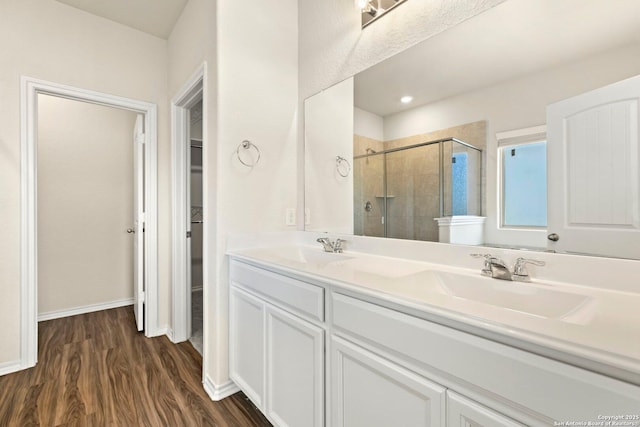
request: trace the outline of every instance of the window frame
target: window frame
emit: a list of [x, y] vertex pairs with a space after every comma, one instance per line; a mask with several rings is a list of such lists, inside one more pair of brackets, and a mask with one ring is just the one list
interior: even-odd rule
[[542, 142], [547, 142], [546, 124], [532, 127], [496, 133], [497, 145], [497, 181], [498, 187], [497, 196], [498, 230], [518, 230], [543, 231], [547, 230], [547, 226], [520, 225], [509, 225], [505, 224], [504, 179], [504, 147], [516, 147], [520, 145]]

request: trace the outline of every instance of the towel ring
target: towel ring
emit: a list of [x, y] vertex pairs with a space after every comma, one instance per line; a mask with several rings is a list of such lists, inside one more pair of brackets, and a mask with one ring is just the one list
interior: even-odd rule
[[[239, 161], [244, 165], [248, 167], [253, 167], [259, 162], [261, 154], [259, 148], [254, 144], [248, 140], [243, 140], [241, 144], [238, 145], [236, 152]], [[245, 150], [249, 150], [253, 148], [257, 154], [257, 158], [251, 163], [248, 163], [242, 160], [242, 157], [240, 153], [241, 148]]]
[[348, 160], [340, 156], [336, 156], [336, 169], [339, 175], [343, 177], [347, 177], [349, 174], [351, 170], [351, 166]]

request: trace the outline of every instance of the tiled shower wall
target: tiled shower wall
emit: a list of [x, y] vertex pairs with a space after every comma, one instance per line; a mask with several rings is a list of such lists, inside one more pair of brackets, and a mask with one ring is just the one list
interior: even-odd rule
[[[354, 177], [354, 234], [378, 237], [384, 237], [384, 226], [382, 222], [384, 211], [384, 155], [373, 155], [365, 158], [354, 159], [353, 165]], [[354, 134], [354, 156], [366, 154], [367, 147], [380, 153], [384, 150], [382, 141]], [[364, 206], [370, 201], [371, 210], [367, 211]]]

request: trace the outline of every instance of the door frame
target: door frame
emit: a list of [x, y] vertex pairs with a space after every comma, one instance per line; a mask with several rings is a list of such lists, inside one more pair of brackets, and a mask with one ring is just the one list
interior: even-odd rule
[[145, 336], [154, 336], [163, 334], [158, 327], [158, 243], [157, 211], [158, 207], [157, 190], [157, 108], [155, 104], [33, 78], [21, 75], [20, 89], [21, 111], [20, 117], [21, 137], [21, 322], [20, 337], [21, 341], [20, 360], [22, 370], [36, 365], [38, 355], [37, 350], [38, 306], [37, 292], [38, 288], [37, 235], [37, 95], [43, 94], [100, 105], [128, 110], [144, 115], [145, 133], [145, 184], [144, 197], [146, 209], [144, 266], [145, 274]]
[[172, 154], [172, 273], [173, 284], [172, 315], [172, 341], [176, 343], [186, 341], [189, 337], [191, 307], [189, 306], [191, 299], [191, 285], [188, 281], [189, 274], [187, 238], [187, 222], [190, 217], [190, 210], [187, 204], [189, 199], [187, 181], [190, 177], [188, 149], [189, 151], [189, 109], [197, 100], [202, 99], [203, 107], [202, 119], [203, 125], [202, 134], [203, 220], [203, 354], [207, 347], [207, 289], [205, 285], [208, 272], [208, 242], [206, 238], [209, 225], [208, 175], [209, 171], [207, 158], [209, 141], [207, 126], [208, 115], [207, 98], [207, 65], [204, 61], [176, 93], [171, 102]]

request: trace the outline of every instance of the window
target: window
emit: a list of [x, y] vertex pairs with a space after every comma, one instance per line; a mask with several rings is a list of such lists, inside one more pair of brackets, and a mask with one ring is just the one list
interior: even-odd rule
[[462, 152], [460, 153], [456, 153], [452, 155], [452, 215], [467, 215], [467, 152]]
[[501, 184], [501, 195], [500, 199], [501, 215], [501, 226], [509, 228], [545, 228], [547, 224], [547, 189], [546, 134], [540, 132], [541, 126], [502, 134], [498, 134]]

